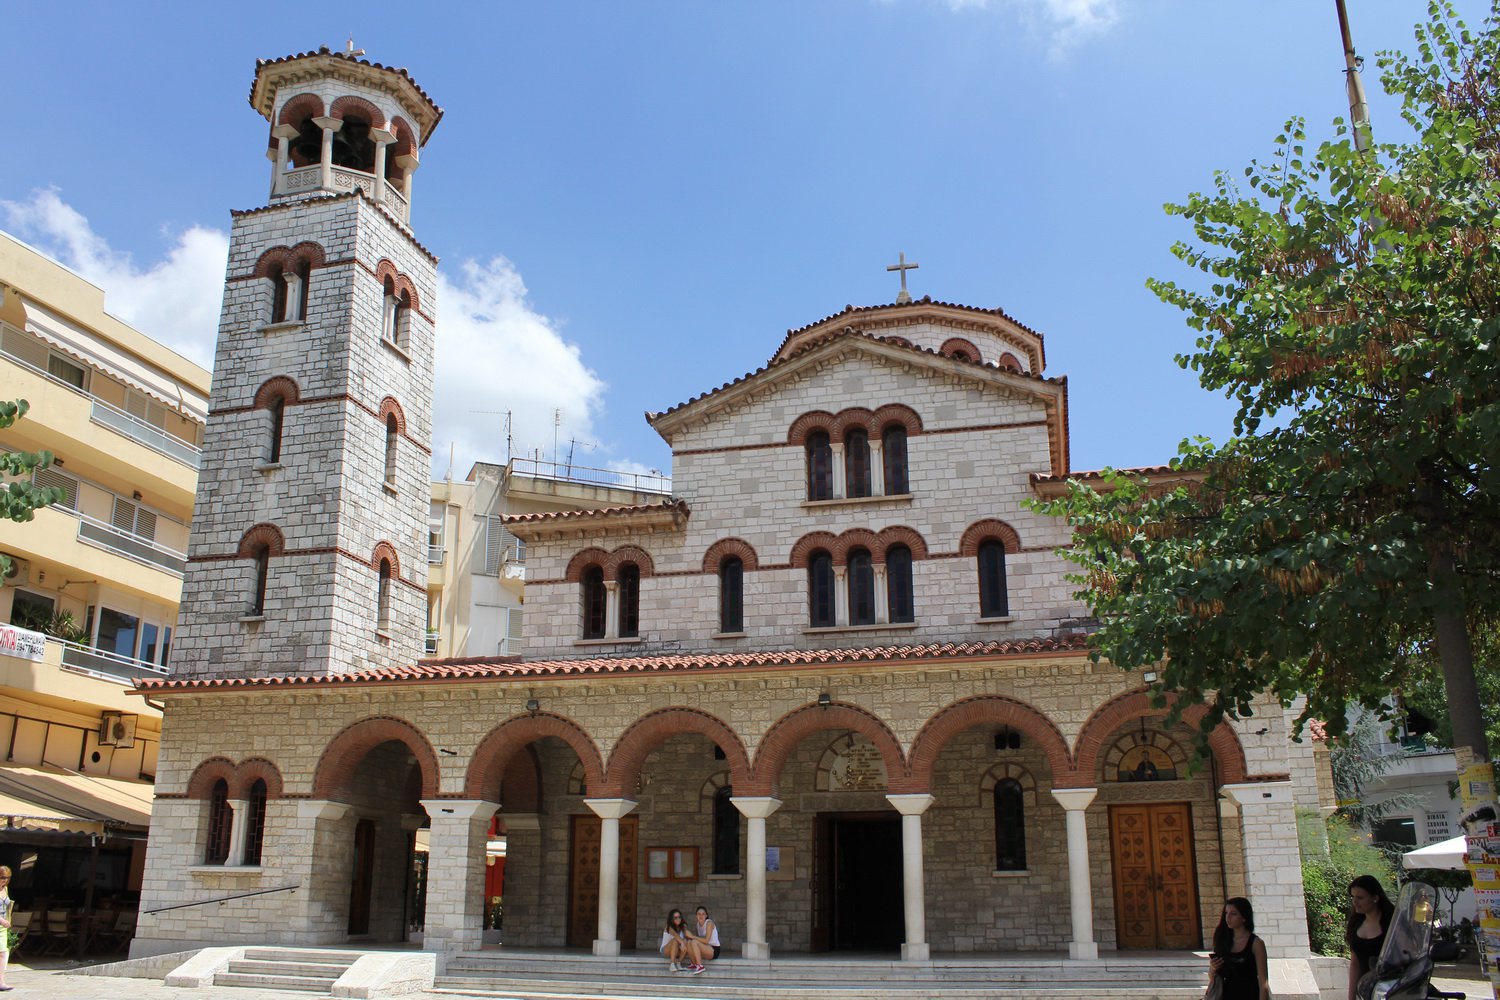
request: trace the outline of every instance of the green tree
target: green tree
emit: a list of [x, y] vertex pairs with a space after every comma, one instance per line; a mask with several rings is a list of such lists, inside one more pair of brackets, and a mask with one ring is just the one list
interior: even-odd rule
[[[1436, 723], [1436, 737], [1442, 746], [1453, 746], [1454, 737], [1444, 693], [1441, 665], [1431, 640], [1424, 640], [1414, 644], [1406, 653], [1411, 661], [1408, 682], [1402, 693], [1402, 703]], [[1480, 622], [1470, 631], [1475, 653], [1476, 684], [1488, 743], [1492, 747], [1500, 747], [1500, 626], [1493, 622]]]
[[1107, 473], [1099, 489], [1075, 482], [1064, 497], [1038, 506], [1071, 522], [1081, 593], [1101, 619], [1094, 652], [1128, 669], [1164, 661], [1158, 685], [1209, 705], [1205, 726], [1250, 713], [1252, 697], [1267, 689], [1285, 702], [1307, 693], [1307, 712], [1341, 731], [1347, 701], [1372, 706], [1410, 680], [1410, 659], [1398, 654], [1416, 641], [1431, 642], [1442, 664], [1455, 741], [1488, 759], [1467, 628], [1500, 612], [1500, 479], [1491, 460], [1500, 450], [1500, 146], [1499, 37], [1493, 17], [1477, 35], [1460, 25], [1446, 3], [1433, 3], [1417, 34], [1417, 54], [1382, 54], [1382, 85], [1397, 98], [1416, 139], [1357, 152], [1342, 122], [1331, 139], [1309, 150], [1301, 121], [1289, 121], [1269, 161], [1253, 161], [1241, 180], [1219, 172], [1212, 188], [1166, 210], [1190, 222], [1195, 240], [1175, 245], [1174, 254], [1200, 275], [1191, 285], [1152, 279], [1151, 290], [1183, 311], [1200, 337], [1178, 362], [1237, 403], [1233, 436], [1220, 446], [1200, 438], [1182, 443], [1170, 478]]
[[[34, 516], [34, 511], [64, 498], [63, 490], [53, 487], [38, 487], [30, 479], [35, 470], [48, 468], [55, 458], [49, 451], [33, 452], [11, 451], [0, 449], [0, 475], [9, 480], [0, 491], [0, 517], [19, 522], [31, 521]], [[7, 429], [24, 416], [29, 408], [28, 402], [22, 399], [14, 401], [0, 400], [0, 431]], [[9, 571], [9, 558], [0, 553], [0, 578]]]

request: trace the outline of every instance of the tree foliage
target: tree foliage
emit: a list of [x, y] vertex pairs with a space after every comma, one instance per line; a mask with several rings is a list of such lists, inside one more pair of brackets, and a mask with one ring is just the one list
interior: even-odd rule
[[[49, 451], [33, 452], [9, 451], [0, 448], [0, 476], [7, 480], [0, 489], [0, 516], [13, 521], [24, 522], [32, 520], [34, 511], [63, 499], [63, 491], [57, 488], [38, 487], [30, 479], [35, 470], [49, 468], [54, 458]], [[8, 429], [29, 410], [29, 403], [23, 399], [14, 401], [0, 400], [0, 430]], [[9, 558], [0, 553], [0, 577], [9, 571]]]
[[[1442, 746], [1453, 746], [1454, 738], [1445, 698], [1441, 666], [1433, 643], [1428, 638], [1413, 644], [1405, 653], [1408, 663], [1406, 685], [1401, 692], [1403, 705], [1436, 722], [1435, 736]], [[1471, 633], [1474, 646], [1476, 685], [1487, 738], [1491, 748], [1500, 747], [1500, 625], [1493, 621], [1484, 621], [1476, 624]]]
[[1190, 223], [1195, 238], [1172, 249], [1198, 276], [1189, 283], [1152, 279], [1149, 288], [1182, 311], [1200, 337], [1178, 363], [1237, 404], [1232, 438], [1219, 445], [1202, 438], [1184, 441], [1166, 478], [1107, 471], [1097, 486], [1075, 481], [1064, 496], [1039, 507], [1071, 522], [1081, 595], [1101, 619], [1094, 652], [1128, 669], [1164, 662], [1158, 685], [1210, 706], [1203, 725], [1250, 714], [1253, 696], [1266, 689], [1284, 702], [1307, 693], [1306, 711], [1339, 732], [1348, 700], [1371, 706], [1408, 681], [1409, 660], [1397, 654], [1413, 642], [1493, 617], [1500, 608], [1500, 478], [1491, 462], [1500, 445], [1500, 131], [1496, 73], [1500, 47], [1495, 20], [1473, 35], [1438, 2], [1417, 30], [1417, 55], [1383, 54], [1381, 84], [1398, 99], [1417, 139], [1357, 153], [1342, 122], [1330, 140], [1310, 149], [1301, 120], [1289, 121], [1269, 159], [1253, 161], [1240, 178], [1220, 171], [1211, 189], [1166, 209]]

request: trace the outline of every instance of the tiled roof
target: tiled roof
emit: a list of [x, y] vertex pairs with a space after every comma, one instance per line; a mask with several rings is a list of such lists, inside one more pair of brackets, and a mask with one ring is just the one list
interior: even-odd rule
[[326, 46], [321, 46], [316, 50], [270, 59], [256, 59], [256, 79], [253, 78], [248, 99], [254, 108], [256, 83], [263, 68], [317, 56], [329, 56], [367, 67], [395, 74], [405, 80], [428, 105], [434, 114], [432, 122], [421, 137], [423, 146], [443, 116], [444, 112], [415, 80], [404, 67], [390, 67], [380, 63], [362, 59], [347, 53], [333, 50]]
[[[360, 189], [351, 192], [321, 195], [318, 201], [330, 201], [342, 199], [360, 198], [395, 221], [400, 222], [388, 208], [367, 195]], [[230, 209], [232, 219], [281, 210], [291, 204], [305, 204], [305, 202], [296, 202], [280, 201], [250, 209]], [[435, 264], [440, 263], [440, 258], [414, 237], [405, 224], [401, 223], [398, 227], [407, 240], [420, 252], [424, 254]]]
[[569, 660], [524, 660], [518, 657], [471, 657], [422, 660], [412, 666], [334, 675], [184, 680], [140, 679], [135, 690], [144, 694], [172, 692], [266, 688], [318, 687], [407, 682], [449, 682], [491, 679], [529, 679], [593, 676], [641, 675], [753, 669], [839, 666], [853, 664], [968, 659], [1080, 651], [1087, 649], [1086, 635], [1074, 635], [1063, 638], [1036, 638], [1020, 640], [867, 647], [840, 649], [800, 649], [776, 651], [655, 655]]
[[505, 524], [516, 524], [556, 522], [574, 519], [589, 519], [601, 516], [627, 516], [644, 513], [654, 513], [670, 510], [684, 514], [691, 513], [685, 500], [666, 500], [661, 502], [648, 504], [625, 505], [598, 509], [566, 510], [533, 513], [504, 515], [502, 519]]
[[[1090, 470], [1086, 471], [1074, 471], [1064, 474], [1049, 474], [1033, 473], [1030, 478], [1033, 483], [1064, 483], [1072, 479], [1098, 478], [1102, 476], [1104, 470]], [[1193, 473], [1166, 465], [1148, 466], [1150, 467], [1121, 468], [1114, 470], [1119, 473], [1152, 476], [1179, 475], [1186, 476], [1193, 475]]]
[[1326, 723], [1318, 719], [1308, 719], [1307, 729], [1310, 734], [1311, 738], [1314, 742], [1327, 742], [1329, 738]]
[[999, 308], [985, 308], [934, 300], [928, 295], [910, 302], [858, 307], [848, 304], [841, 311], [795, 329], [789, 329], [781, 345], [775, 353], [779, 354], [790, 340], [800, 334], [842, 316], [853, 316], [891, 309], [924, 305], [937, 306], [1002, 318], [1019, 329], [1038, 338], [1039, 341], [1044, 340], [1043, 334], [1021, 323]]

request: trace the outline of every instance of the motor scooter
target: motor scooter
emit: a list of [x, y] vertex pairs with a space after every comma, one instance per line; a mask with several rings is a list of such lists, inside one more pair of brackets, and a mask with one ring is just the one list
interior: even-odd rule
[[1359, 1000], [1465, 1000], [1466, 994], [1439, 991], [1430, 983], [1433, 966], [1431, 947], [1437, 912], [1437, 892], [1429, 884], [1409, 881], [1402, 889], [1396, 903], [1394, 916], [1376, 966], [1359, 981], [1355, 992]]

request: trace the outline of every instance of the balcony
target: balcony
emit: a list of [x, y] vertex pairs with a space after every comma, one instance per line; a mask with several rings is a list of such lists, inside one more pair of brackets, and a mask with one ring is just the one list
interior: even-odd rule
[[[138, 678], [167, 676], [171, 672], [168, 667], [7, 625], [0, 625], [0, 657], [9, 658], [9, 664], [30, 664], [32, 670], [39, 670], [36, 679], [45, 683], [46, 671], [51, 668], [67, 673], [130, 687]], [[20, 678], [10, 677], [14, 684]]]
[[[331, 184], [325, 188], [321, 183], [321, 165], [314, 165], [287, 170], [276, 178], [272, 201], [303, 198], [316, 193], [341, 194], [361, 190], [374, 200], [377, 180], [373, 174], [344, 167], [333, 167], [331, 171]], [[403, 223], [409, 222], [409, 206], [397, 183], [388, 179], [384, 186], [384, 206]]]
[[91, 420], [180, 462], [196, 471], [201, 467], [201, 449], [97, 398], [92, 398]]
[[441, 544], [429, 545], [427, 560], [430, 565], [443, 565], [445, 550]]
[[424, 640], [424, 655], [433, 656], [438, 653], [441, 637], [439, 632], [429, 630], [425, 635]]
[[629, 491], [634, 493], [666, 496], [671, 494], [671, 478], [658, 472], [634, 473], [519, 457], [510, 459], [508, 469], [509, 475], [588, 486], [603, 487]]
[[180, 578], [185, 574], [186, 554], [161, 545], [153, 541], [121, 530], [108, 523], [85, 514], [70, 511], [79, 519], [78, 540], [132, 560], [167, 571]]

